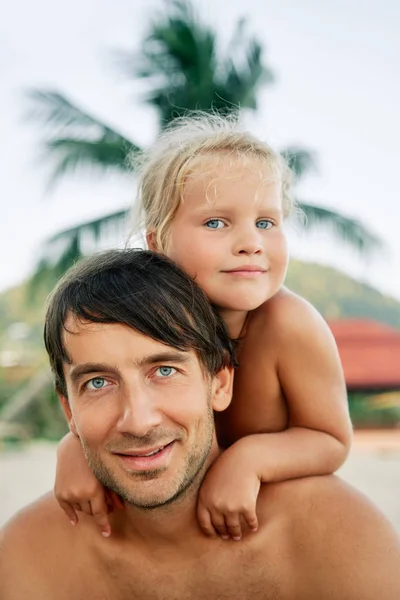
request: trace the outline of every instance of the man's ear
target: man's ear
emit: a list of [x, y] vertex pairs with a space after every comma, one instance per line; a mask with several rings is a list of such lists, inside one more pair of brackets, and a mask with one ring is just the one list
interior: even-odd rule
[[57, 389], [56, 392], [60, 401], [61, 406], [68, 424], [70, 430], [75, 436], [79, 437], [73, 417], [69, 402], [67, 398]]
[[216, 411], [223, 411], [228, 407], [231, 401], [233, 390], [234, 368], [231, 366], [227, 366], [222, 369], [214, 376], [212, 390], [212, 408]]
[[156, 232], [154, 231], [147, 231], [146, 234], [146, 239], [147, 245], [149, 250], [156, 252], [158, 251], [158, 249], [156, 239]]

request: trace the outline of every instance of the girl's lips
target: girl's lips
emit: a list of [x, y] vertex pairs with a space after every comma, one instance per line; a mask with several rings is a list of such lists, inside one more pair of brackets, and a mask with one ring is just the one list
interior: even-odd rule
[[174, 444], [174, 440], [154, 454], [147, 456], [141, 453], [141, 455], [121, 454], [116, 454], [121, 460], [125, 469], [132, 471], [139, 471], [155, 470], [164, 467], [170, 456]]
[[253, 278], [261, 276], [265, 274], [267, 270], [261, 269], [256, 270], [254, 269], [251, 270], [247, 269], [236, 269], [238, 270], [226, 271], [225, 272], [225, 273], [232, 276], [248, 278]]

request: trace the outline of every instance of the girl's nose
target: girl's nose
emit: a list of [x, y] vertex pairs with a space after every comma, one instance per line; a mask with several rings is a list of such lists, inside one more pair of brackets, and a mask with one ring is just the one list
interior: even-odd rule
[[261, 253], [263, 248], [260, 238], [260, 234], [255, 230], [248, 229], [248, 230], [243, 231], [238, 235], [234, 245], [234, 253], [237, 254], [251, 255]]

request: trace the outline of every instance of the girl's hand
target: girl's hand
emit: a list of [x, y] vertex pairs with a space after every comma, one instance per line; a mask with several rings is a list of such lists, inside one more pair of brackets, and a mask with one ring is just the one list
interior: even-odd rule
[[111, 530], [108, 515], [118, 503], [118, 496], [106, 490], [96, 478], [87, 463], [79, 438], [70, 433], [64, 437], [59, 446], [54, 493], [60, 506], [74, 526], [78, 521], [77, 511], [81, 511], [93, 517], [100, 528], [104, 537], [109, 537]]
[[198, 510], [198, 518], [202, 529], [207, 536], [214, 537], [219, 534], [223, 539], [231, 538], [238, 541], [242, 538], [244, 522], [253, 531], [257, 531], [258, 525], [256, 510], [256, 504], [261, 482], [259, 475], [252, 468], [253, 460], [246, 447], [244, 437], [222, 453], [222, 454], [213, 464], [206, 475], [199, 493]]

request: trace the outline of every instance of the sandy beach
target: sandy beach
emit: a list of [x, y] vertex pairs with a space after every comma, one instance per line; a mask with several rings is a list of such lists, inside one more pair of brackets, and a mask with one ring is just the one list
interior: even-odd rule
[[[349, 459], [339, 472], [340, 476], [369, 497], [386, 515], [400, 533], [400, 431], [388, 431], [386, 432], [356, 432], [354, 445]], [[56, 462], [56, 444], [44, 442], [36, 442], [12, 451], [0, 450], [0, 526], [22, 507], [52, 489]]]

